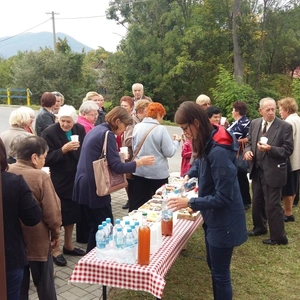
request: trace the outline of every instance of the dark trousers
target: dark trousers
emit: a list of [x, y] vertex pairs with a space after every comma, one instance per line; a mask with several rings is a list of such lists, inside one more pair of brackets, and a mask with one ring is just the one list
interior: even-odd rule
[[57, 299], [54, 281], [54, 275], [53, 260], [49, 250], [48, 261], [29, 261], [29, 265], [25, 266], [23, 279], [21, 287], [20, 300], [28, 300], [29, 298], [28, 291], [29, 293], [30, 277], [30, 271], [31, 273], [34, 285], [36, 286], [39, 299], [48, 300], [55, 300]]
[[9, 271], [6, 272], [6, 278], [7, 296], [7, 300], [18, 300], [20, 295], [20, 290], [23, 277], [24, 270], [23, 266], [22, 268], [20, 268]]
[[211, 246], [208, 242], [205, 233], [205, 238], [207, 257], [207, 263], [211, 271], [214, 300], [232, 300], [232, 287], [231, 282], [230, 269], [231, 259], [233, 251], [233, 247], [231, 248], [219, 248]]
[[76, 223], [76, 241], [80, 243], [86, 243], [88, 242], [90, 229], [88, 220], [85, 213], [82, 205], [80, 205], [81, 213], [81, 221]]
[[129, 204], [129, 212], [133, 211], [131, 210], [136, 210], [145, 203], [152, 198], [158, 188], [167, 183], [168, 183], [168, 178], [162, 179], [149, 179], [142, 177], [136, 176], [134, 175], [132, 194]]
[[101, 223], [107, 219], [105, 218], [111, 218], [112, 224], [114, 224], [114, 223], [111, 204], [107, 206], [100, 208], [90, 208], [89, 206], [85, 205], [83, 207], [85, 214], [89, 221], [89, 228], [90, 232], [89, 233], [89, 237], [87, 246], [86, 253], [90, 252], [92, 249], [96, 247], [95, 235], [98, 229], [98, 225], [103, 224]]
[[270, 233], [270, 238], [273, 240], [282, 240], [286, 238], [286, 233], [284, 227], [284, 215], [283, 210], [281, 204], [282, 187], [272, 187], [266, 184], [264, 173], [262, 169], [258, 168], [253, 171], [255, 172], [252, 177], [253, 202], [252, 205], [252, 215], [254, 228], [252, 229], [255, 231], [267, 231], [267, 222], [268, 222]]
[[251, 205], [251, 200], [249, 186], [249, 181], [246, 172], [238, 172], [237, 175], [240, 189], [244, 205]]

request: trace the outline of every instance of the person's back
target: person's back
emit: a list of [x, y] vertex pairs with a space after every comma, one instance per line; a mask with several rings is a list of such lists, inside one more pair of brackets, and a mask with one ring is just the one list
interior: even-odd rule
[[19, 299], [21, 284], [24, 272], [24, 268], [27, 264], [25, 244], [23, 237], [20, 220], [27, 226], [34, 226], [39, 223], [42, 217], [42, 210], [33, 197], [31, 192], [23, 177], [7, 172], [8, 166], [6, 158], [6, 153], [4, 145], [0, 138], [0, 157], [1, 173], [2, 195], [3, 212], [4, 234], [5, 255], [6, 271], [7, 299], [12, 300]]

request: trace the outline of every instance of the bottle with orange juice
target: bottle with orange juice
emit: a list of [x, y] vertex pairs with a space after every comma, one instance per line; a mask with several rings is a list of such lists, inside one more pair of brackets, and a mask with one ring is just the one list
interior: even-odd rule
[[147, 213], [143, 213], [142, 216], [142, 223], [138, 231], [138, 264], [143, 265], [148, 265], [150, 261], [150, 228], [147, 223]]

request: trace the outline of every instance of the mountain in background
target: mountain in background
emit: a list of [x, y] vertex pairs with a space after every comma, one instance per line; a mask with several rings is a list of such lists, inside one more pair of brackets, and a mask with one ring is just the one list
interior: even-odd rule
[[[20, 51], [22, 52], [27, 51], [37, 51], [41, 48], [49, 47], [49, 48], [53, 49], [53, 34], [50, 32], [42, 32], [38, 33], [25, 33], [11, 38], [7, 37], [0, 37], [0, 57], [4, 58], [8, 58], [15, 55]], [[66, 38], [70, 47], [73, 52], [80, 52], [81, 54], [83, 47], [86, 53], [93, 49], [81, 43], [75, 39], [70, 36], [63, 33], [56, 33], [56, 39], [60, 38], [62, 39]]]

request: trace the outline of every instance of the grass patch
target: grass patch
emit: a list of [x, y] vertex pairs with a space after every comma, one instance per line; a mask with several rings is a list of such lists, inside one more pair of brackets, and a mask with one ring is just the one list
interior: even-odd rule
[[[235, 248], [232, 260], [231, 271], [234, 299], [253, 300], [257, 299], [262, 300], [300, 299], [300, 275], [299, 266], [300, 262], [299, 245], [299, 239], [300, 229], [298, 221], [300, 219], [299, 208], [295, 208], [293, 212], [296, 218], [296, 222], [292, 222], [286, 223], [286, 228], [289, 244], [285, 246], [270, 246], [262, 244], [262, 239], [270, 237], [268, 235], [256, 237], [250, 237], [242, 246]], [[213, 300], [211, 280], [211, 275], [206, 263], [206, 254], [202, 227], [200, 226], [191, 238], [187, 246], [187, 250], [183, 250], [165, 277], [166, 283], [163, 295], [163, 300]], [[108, 300], [153, 300], [154, 296], [144, 292], [138, 292], [122, 289], [112, 288], [108, 296]], [[248, 229], [252, 229], [252, 223], [251, 212], [249, 209], [246, 213]]]

